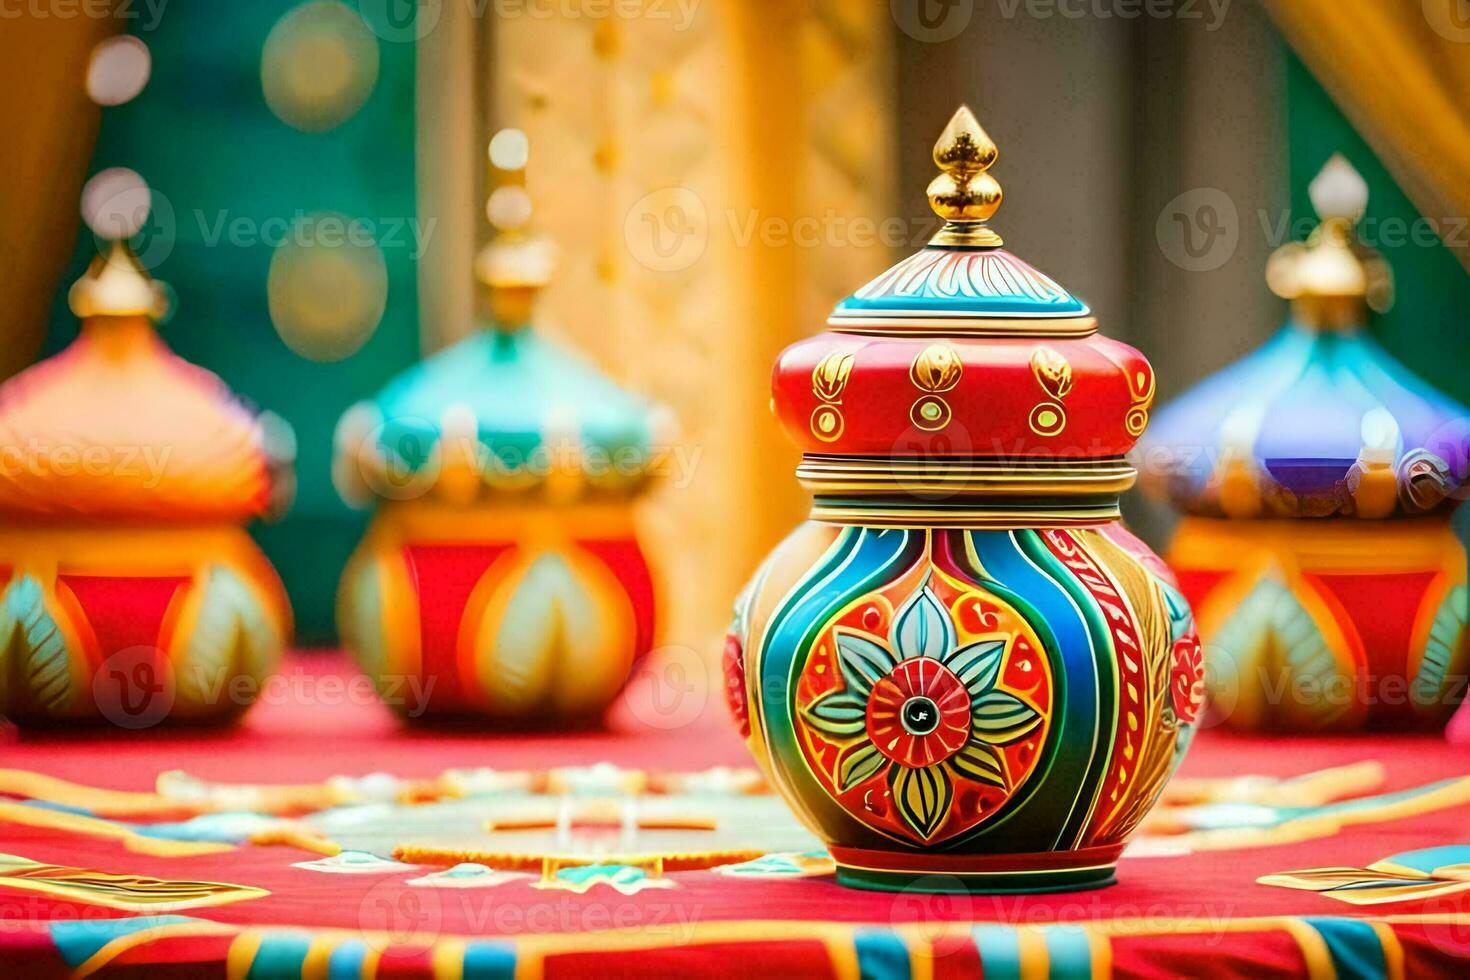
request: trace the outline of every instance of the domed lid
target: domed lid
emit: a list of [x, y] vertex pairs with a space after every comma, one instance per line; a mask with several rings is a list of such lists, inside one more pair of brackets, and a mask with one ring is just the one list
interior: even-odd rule
[[380, 393], [348, 409], [338, 426], [334, 477], [340, 493], [349, 503], [364, 504], [375, 498], [410, 499], [428, 495], [462, 504], [494, 492], [543, 492], [561, 500], [587, 493], [628, 493], [643, 486], [657, 460], [655, 446], [668, 443], [667, 413], [641, 397], [623, 390], [589, 363], [539, 335], [532, 324], [535, 302], [553, 274], [555, 258], [551, 244], [529, 232], [530, 202], [524, 187], [527, 146], [522, 132], [503, 129], [490, 144], [492, 194], [486, 208], [495, 234], [475, 259], [475, 271], [482, 288], [483, 322], [480, 330], [395, 377]]
[[960, 107], [932, 151], [940, 173], [928, 187], [929, 204], [945, 223], [922, 251], [902, 261], [838, 304], [828, 321], [829, 331], [787, 347], [776, 364], [771, 405], [791, 439], [806, 453], [797, 475], [817, 496], [813, 514], [820, 519], [893, 525], [1013, 526], [1098, 523], [1118, 517], [1118, 495], [1136, 476], [1124, 457], [1145, 428], [1155, 388], [1153, 371], [1139, 351], [1100, 335], [1087, 306], [1058, 283], [1003, 249], [1001, 236], [988, 224], [1003, 200], [1000, 185], [989, 172], [999, 153], [968, 107]]
[[1392, 279], [1385, 261], [1359, 241], [1353, 229], [1367, 204], [1367, 185], [1344, 158], [1335, 155], [1311, 185], [1311, 199], [1322, 221], [1305, 243], [1288, 243], [1272, 256], [1266, 273], [1269, 286], [1292, 305], [1291, 321], [1265, 345], [1190, 390], [1165, 408], [1137, 456], [1148, 489], [1188, 513], [1246, 518], [1352, 516], [1375, 518], [1427, 512], [1453, 501], [1453, 492], [1465, 484], [1470, 460], [1470, 432], [1465, 409], [1410, 372], [1363, 330], [1370, 309], [1382, 312], [1392, 303]]
[[234, 397], [219, 377], [172, 354], [154, 330], [153, 322], [167, 312], [166, 292], [148, 274], [124, 240], [115, 240], [98, 256], [68, 294], [72, 311], [84, 320], [80, 336], [62, 352], [18, 374], [0, 387], [0, 513], [15, 518], [69, 520], [126, 519], [181, 523], [209, 520], [240, 520], [284, 511], [293, 493], [294, 440], [284, 420], [259, 418]]
[[[967, 106], [960, 106], [933, 147], [933, 158], [941, 172], [926, 189], [931, 209], [946, 222], [926, 247], [873, 279], [837, 305], [828, 323], [837, 329], [915, 328], [932, 318], [942, 322], [931, 326], [966, 333], [964, 321], [978, 319], [1069, 319], [1087, 317], [1089, 308], [1053, 279], [1001, 247], [1004, 241], [988, 223], [1001, 205], [1003, 190], [989, 171], [998, 158], [998, 149]], [[1094, 324], [1042, 324], [1006, 325], [993, 323], [984, 325], [984, 333], [1086, 333]]]

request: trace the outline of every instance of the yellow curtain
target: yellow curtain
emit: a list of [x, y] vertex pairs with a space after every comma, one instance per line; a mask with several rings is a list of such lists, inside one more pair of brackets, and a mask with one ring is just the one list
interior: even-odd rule
[[8, 19], [0, 33], [0, 119], [5, 120], [0, 142], [0, 256], [0, 303], [4, 309], [0, 348], [0, 379], [19, 371], [33, 360], [46, 334], [49, 307], [75, 241], [79, 220], [79, 193], [92, 154], [100, 112], [85, 91], [86, 68], [92, 46], [118, 29], [119, 20], [109, 17], [52, 17]]
[[[1377, 153], [1424, 216], [1447, 220], [1441, 231], [1458, 227], [1446, 219], [1470, 215], [1470, 52], [1470, 6], [1463, 0], [1264, 0], [1285, 37]], [[1460, 233], [1445, 242], [1468, 269], [1470, 251]]]

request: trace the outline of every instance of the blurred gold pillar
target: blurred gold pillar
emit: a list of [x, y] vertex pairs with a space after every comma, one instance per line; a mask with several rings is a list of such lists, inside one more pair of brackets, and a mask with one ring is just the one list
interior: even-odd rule
[[891, 262], [893, 248], [867, 231], [893, 212], [891, 22], [885, 5], [859, 0], [799, 3], [720, 0], [701, 4], [646, 3], [638, 16], [619, 16], [622, 5], [599, 5], [600, 16], [499, 17], [488, 32], [492, 125], [522, 127], [532, 142], [529, 184], [538, 228], [558, 242], [562, 265], [545, 305], [545, 328], [586, 352], [618, 378], [672, 407], [681, 425], [664, 486], [649, 508], [650, 539], [669, 586], [666, 643], [707, 651], [724, 629], [732, 600], [760, 556], [805, 514], [807, 504], [794, 479], [795, 454], [782, 440], [767, 410], [771, 365], [782, 346], [822, 327], [831, 304]]

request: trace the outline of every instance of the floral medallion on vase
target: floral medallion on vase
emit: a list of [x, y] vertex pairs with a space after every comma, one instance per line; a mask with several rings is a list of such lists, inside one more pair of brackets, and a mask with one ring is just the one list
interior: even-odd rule
[[796, 701], [804, 729], [803, 752], [827, 792], [877, 830], [919, 842], [940, 840], [973, 828], [995, 813], [1035, 769], [1053, 700], [1051, 675], [1036, 634], [1012, 608], [995, 596], [932, 572], [915, 592], [895, 595], [903, 586], [866, 597], [844, 613], [819, 640], [801, 675]]

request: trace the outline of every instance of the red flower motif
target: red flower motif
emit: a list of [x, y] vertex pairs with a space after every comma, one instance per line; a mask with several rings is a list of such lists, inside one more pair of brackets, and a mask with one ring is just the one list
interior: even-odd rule
[[880, 753], [903, 766], [926, 767], [944, 761], [964, 747], [971, 734], [971, 699], [965, 685], [952, 670], [936, 659], [919, 657], [902, 661], [874, 685], [867, 707], [866, 727], [869, 737]]
[[1172, 703], [1176, 716], [1181, 724], [1193, 724], [1205, 700], [1205, 673], [1201, 644], [1195, 631], [1191, 628], [1175, 642], [1172, 649], [1172, 661], [1170, 686]]
[[742, 645], [738, 636], [732, 633], [726, 637], [722, 659], [727, 704], [743, 738], [748, 738], [750, 734], [749, 718]]

